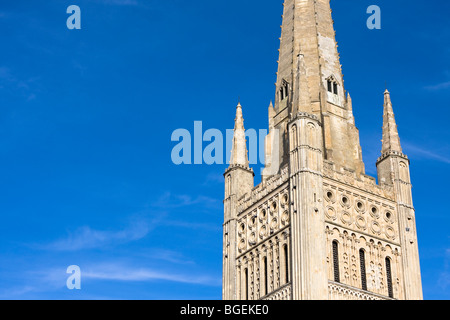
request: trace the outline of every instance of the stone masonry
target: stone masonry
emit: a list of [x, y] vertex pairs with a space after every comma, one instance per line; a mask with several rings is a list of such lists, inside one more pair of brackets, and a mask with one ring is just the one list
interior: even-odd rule
[[384, 107], [381, 155], [377, 162], [378, 182], [366, 174], [350, 94], [345, 90], [329, 0], [285, 0], [280, 45], [275, 100], [269, 107], [269, 133], [266, 139], [266, 164], [261, 184], [254, 186], [254, 172], [249, 168], [242, 105], [237, 105], [231, 161], [225, 173], [225, 188], [223, 238], [223, 300], [281, 299], [286, 300], [318, 300], [335, 299], [362, 300], [423, 299], [415, 217], [412, 199], [408, 157], [402, 151], [390, 94], [387, 90], [384, 94]]

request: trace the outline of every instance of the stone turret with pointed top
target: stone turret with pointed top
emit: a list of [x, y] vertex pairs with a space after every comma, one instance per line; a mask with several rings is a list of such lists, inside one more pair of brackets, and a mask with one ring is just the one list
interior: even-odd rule
[[396, 123], [393, 110], [390, 93], [387, 89], [384, 93], [384, 105], [383, 124], [382, 154], [389, 153], [387, 152], [393, 151], [397, 152], [402, 153], [402, 149], [400, 144], [400, 140]]
[[238, 103], [236, 110], [236, 114], [234, 132], [232, 149], [231, 151], [230, 166], [237, 165], [243, 166], [247, 168], [249, 167], [247, 146], [245, 132], [243, 115], [241, 103]]
[[402, 248], [402, 258], [404, 274], [404, 291], [405, 299], [410, 300], [423, 300], [417, 233], [415, 219], [415, 211], [412, 199], [412, 187], [410, 173], [410, 162], [408, 158], [402, 151], [397, 126], [395, 120], [390, 94], [386, 88], [384, 95], [384, 105], [382, 143], [382, 154], [377, 163], [377, 168], [378, 178], [380, 185], [387, 185], [392, 187], [394, 191], [394, 195], [397, 206], [398, 223], [400, 232], [399, 240]]
[[236, 108], [236, 114], [233, 141], [230, 161], [230, 165], [224, 174], [225, 180], [225, 185], [223, 237], [223, 299], [230, 300], [236, 299], [236, 278], [235, 260], [237, 256], [236, 246], [237, 230], [236, 220], [238, 213], [238, 200], [244, 195], [251, 192], [254, 186], [254, 171], [249, 167], [243, 114], [240, 102]]
[[269, 131], [265, 140], [265, 164], [260, 183], [254, 187], [253, 171], [249, 168], [242, 105], [237, 105], [230, 166], [225, 172], [223, 260], [223, 296], [224, 300], [291, 299], [321, 300], [328, 299], [363, 300], [422, 299], [422, 290], [415, 213], [412, 200], [409, 160], [402, 152], [389, 91], [384, 92], [384, 103], [382, 156], [377, 161], [378, 184], [374, 177], [366, 175], [358, 130], [355, 124], [352, 99], [345, 89], [331, 14], [330, 0], [284, 0], [284, 8], [277, 76], [275, 100], [268, 107]]

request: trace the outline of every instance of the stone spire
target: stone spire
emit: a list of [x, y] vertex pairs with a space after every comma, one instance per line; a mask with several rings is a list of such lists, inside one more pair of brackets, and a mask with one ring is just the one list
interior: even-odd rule
[[288, 164], [289, 156], [287, 124], [297, 116], [299, 112], [313, 115], [319, 118], [323, 137], [323, 159], [333, 162], [338, 167], [349, 169], [358, 175], [365, 172], [361, 153], [353, 151], [360, 149], [359, 133], [355, 125], [351, 102], [348, 104], [335, 34], [330, 4], [330, 0], [284, 0], [284, 6], [279, 55], [274, 108], [274, 127], [278, 130], [280, 139], [273, 147], [278, 149], [280, 168]]
[[236, 108], [236, 114], [234, 132], [232, 148], [231, 153], [230, 163], [230, 167], [234, 165], [239, 165], [248, 168], [249, 166], [246, 140], [242, 107], [239, 102]]
[[384, 107], [383, 122], [382, 145], [382, 155], [391, 151], [394, 151], [402, 153], [401, 145], [393, 110], [390, 94], [386, 88], [384, 95]]
[[[289, 85], [289, 93], [299, 87], [295, 82], [298, 77], [298, 70], [302, 71], [302, 76], [306, 78], [313, 112], [320, 113], [320, 93], [322, 86], [326, 87], [328, 78], [333, 77], [338, 84], [338, 95], [341, 101], [345, 101], [342, 73], [335, 35], [329, 0], [284, 0], [284, 8], [280, 44], [277, 78], [277, 92], [281, 92], [286, 81]], [[278, 113], [285, 107], [281, 99], [276, 99], [275, 104], [275, 109]], [[289, 100], [288, 105], [293, 104], [293, 110], [300, 109], [297, 105], [299, 101]], [[304, 63], [303, 67], [298, 65]]]

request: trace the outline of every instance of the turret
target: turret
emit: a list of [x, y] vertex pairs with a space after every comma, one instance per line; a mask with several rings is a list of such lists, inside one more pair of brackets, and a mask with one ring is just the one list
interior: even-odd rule
[[224, 242], [223, 247], [223, 300], [232, 300], [236, 299], [236, 251], [237, 253], [236, 234], [237, 202], [244, 195], [250, 192], [254, 186], [254, 172], [249, 166], [248, 156], [243, 116], [242, 107], [240, 102], [236, 108], [236, 114], [233, 140], [229, 168], [224, 172], [225, 182], [225, 186], [223, 238]]
[[423, 299], [418, 247], [415, 213], [412, 200], [412, 188], [410, 176], [410, 162], [408, 158], [402, 151], [397, 126], [394, 115], [390, 94], [387, 89], [384, 94], [384, 105], [382, 138], [382, 154], [377, 163], [378, 178], [381, 185], [385, 184], [393, 187], [398, 213], [398, 220], [400, 231], [400, 239], [402, 250], [403, 271], [405, 287], [405, 298], [408, 300], [419, 300]]
[[384, 107], [383, 122], [383, 126], [382, 155], [391, 151], [402, 153], [402, 149], [400, 144], [400, 140], [397, 127], [395, 120], [391, 99], [389, 91], [386, 89], [384, 96]]

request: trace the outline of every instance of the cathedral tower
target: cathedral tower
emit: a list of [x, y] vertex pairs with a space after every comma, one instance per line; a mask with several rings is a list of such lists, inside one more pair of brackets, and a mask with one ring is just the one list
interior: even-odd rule
[[269, 132], [265, 144], [266, 164], [261, 183], [254, 187], [253, 171], [249, 168], [241, 104], [237, 108], [230, 166], [225, 173], [223, 280], [223, 298], [227, 300], [285, 299], [422, 299], [422, 291], [414, 207], [412, 201], [408, 158], [402, 152], [389, 91], [384, 93], [384, 103], [382, 156], [377, 160], [378, 185], [374, 177], [366, 176], [359, 139], [359, 132], [356, 127], [351, 96], [345, 91], [329, 0], [285, 0], [281, 35], [276, 88], [275, 103], [269, 105]]

